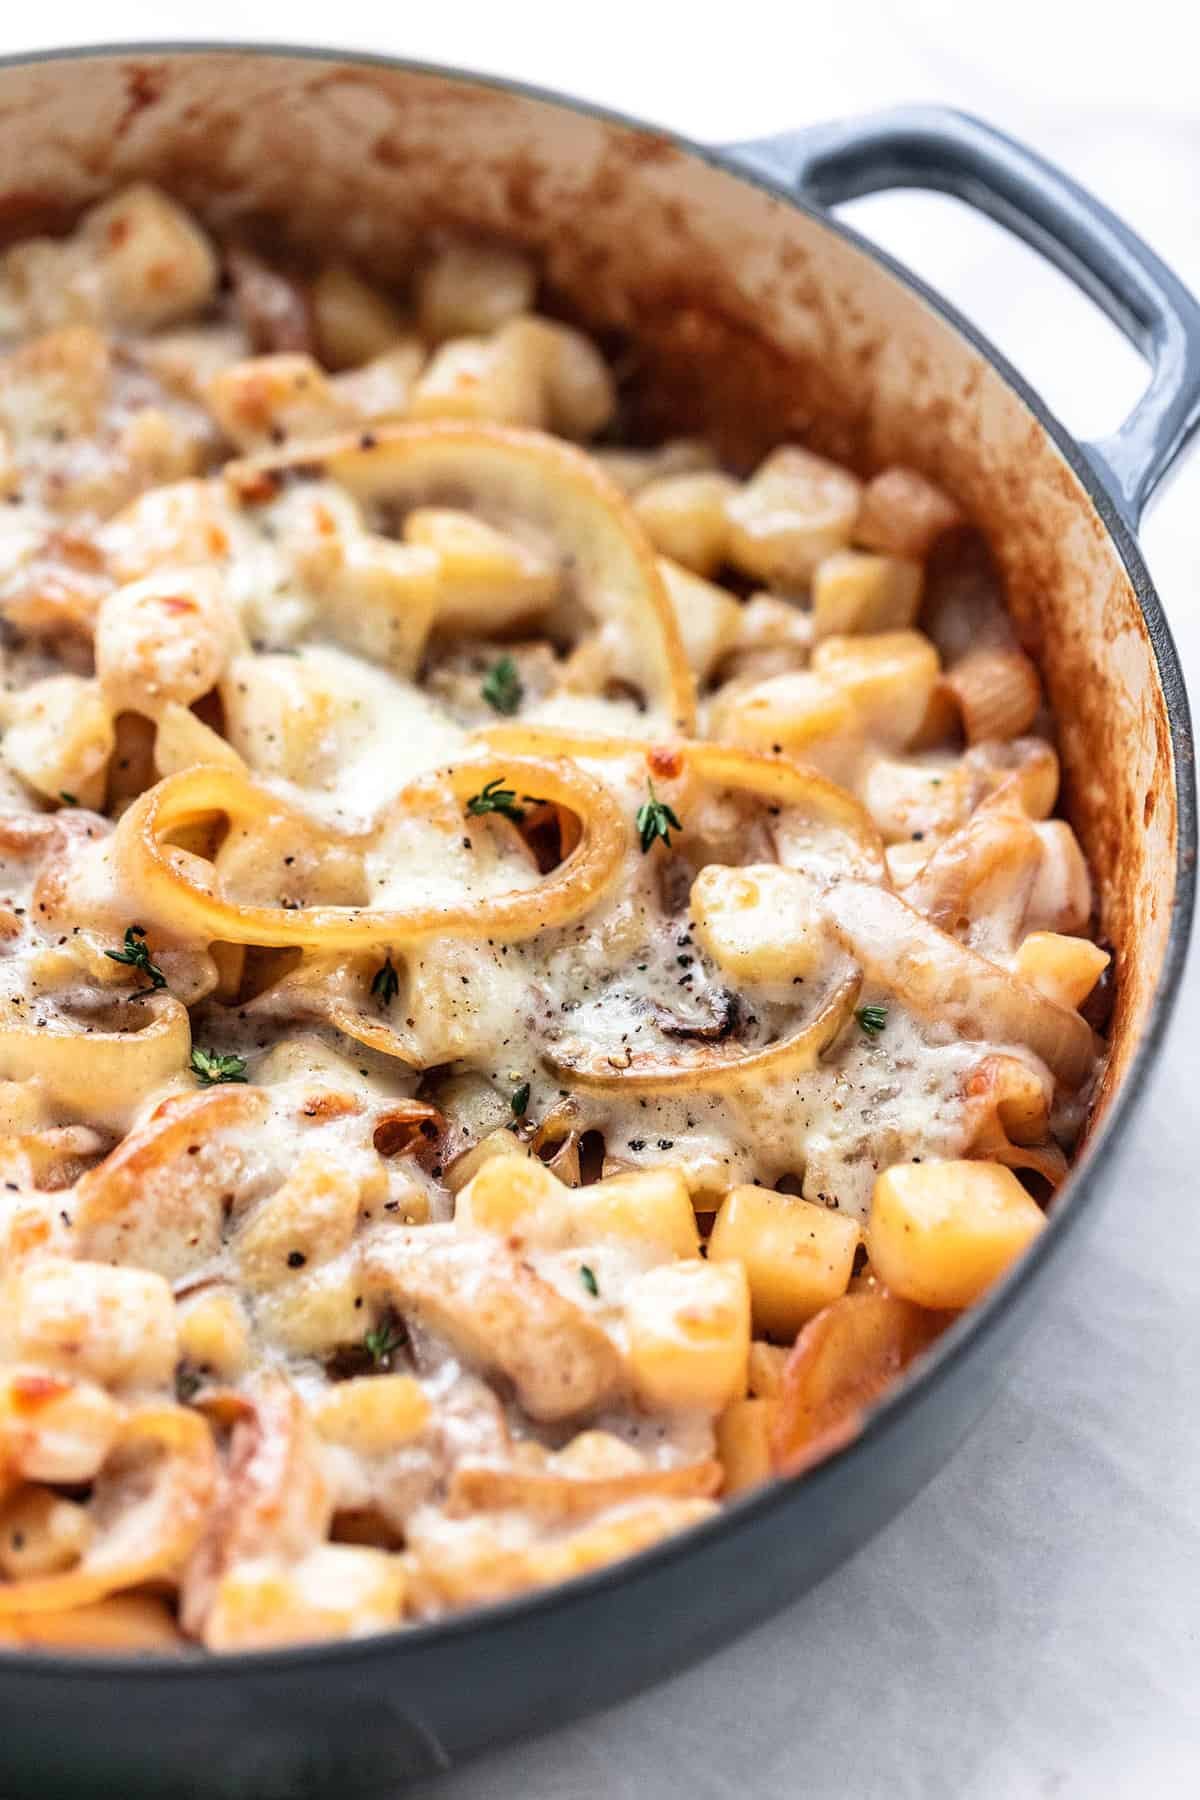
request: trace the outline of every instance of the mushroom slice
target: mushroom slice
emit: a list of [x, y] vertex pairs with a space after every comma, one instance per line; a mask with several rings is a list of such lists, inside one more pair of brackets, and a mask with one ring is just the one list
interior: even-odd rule
[[519, 1402], [531, 1418], [549, 1423], [592, 1411], [620, 1388], [623, 1372], [621, 1357], [609, 1337], [585, 1312], [536, 1274], [527, 1262], [489, 1237], [459, 1234], [451, 1227], [392, 1228], [374, 1239], [363, 1252], [368, 1290], [448, 1339], [458, 1352], [484, 1369], [500, 1373], [513, 1383]]

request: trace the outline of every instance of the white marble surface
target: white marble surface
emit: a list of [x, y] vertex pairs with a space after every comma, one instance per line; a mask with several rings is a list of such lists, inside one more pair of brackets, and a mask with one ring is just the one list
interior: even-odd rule
[[[1102, 1228], [1080, 1251], [1069, 1287], [1037, 1326], [1008, 1390], [940, 1478], [877, 1540], [803, 1602], [707, 1664], [609, 1714], [487, 1759], [438, 1783], [429, 1800], [635, 1800], [677, 1793], [695, 1800], [1027, 1800], [1172, 1800], [1200, 1793], [1200, 1276], [1193, 1165], [1200, 981], [1193, 961], [1162, 1062]], [[1104, 195], [1200, 289], [1200, 92], [1177, 4], [1145, 0], [1135, 10], [1014, 0], [998, 11], [933, 0], [824, 9], [745, 0], [732, 10], [613, 0], [594, 10], [527, 1], [386, 8], [376, 0], [340, 0], [335, 12], [310, 0], [210, 0], [112, 0], [104, 9], [52, 0], [35, 9], [0, 8], [0, 52], [54, 43], [177, 36], [335, 42], [511, 74], [578, 92], [709, 139], [733, 139], [907, 99], [961, 104], [1022, 135]], [[953, 297], [1025, 371], [1073, 430], [1098, 435], [1119, 420], [1138, 390], [1140, 363], [1096, 313], [1030, 255], [937, 199], [894, 196], [859, 204], [856, 221]], [[1147, 521], [1142, 539], [1198, 695], [1200, 691], [1200, 451]]]

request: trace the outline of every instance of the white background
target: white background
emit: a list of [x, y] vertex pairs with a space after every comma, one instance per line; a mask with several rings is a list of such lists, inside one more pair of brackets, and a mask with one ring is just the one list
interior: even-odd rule
[[[721, 1656], [612, 1713], [483, 1761], [436, 1784], [436, 1800], [734, 1800], [1026, 1800], [1119, 1800], [1200, 1794], [1200, 1276], [1195, 1169], [1200, 988], [1193, 967], [1120, 1190], [1028, 1344], [1008, 1391], [950, 1466], [895, 1524], [817, 1591]], [[1000, 9], [935, 0], [816, 7], [801, 0], [738, 0], [737, 6], [446, 0], [418, 9], [399, 1], [110, 0], [102, 7], [53, 0], [28, 9], [0, 1], [0, 51], [102, 39], [251, 37], [385, 50], [556, 85], [710, 140], [742, 138], [903, 100], [937, 100], [968, 107], [1030, 141], [1108, 199], [1200, 290], [1200, 81], [1179, 1], [1141, 0], [1135, 8], [1010, 0]], [[954, 298], [1017, 363], [1074, 431], [1098, 435], [1116, 423], [1137, 393], [1141, 365], [1100, 317], [1033, 257], [944, 200], [892, 195], [852, 208], [854, 220]], [[1200, 697], [1200, 449], [1144, 528], [1144, 547]]]

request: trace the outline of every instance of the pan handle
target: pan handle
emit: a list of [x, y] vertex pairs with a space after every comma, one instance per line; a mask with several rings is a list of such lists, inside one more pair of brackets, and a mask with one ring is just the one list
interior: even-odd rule
[[1075, 281], [1101, 308], [1147, 360], [1151, 380], [1134, 409], [1114, 434], [1084, 448], [1125, 521], [1135, 530], [1146, 504], [1200, 426], [1200, 304], [1150, 247], [1092, 195], [1030, 149], [970, 115], [946, 108], [913, 106], [726, 146], [723, 154], [738, 168], [788, 185], [802, 200], [824, 207], [899, 186], [950, 193], [1008, 228]]

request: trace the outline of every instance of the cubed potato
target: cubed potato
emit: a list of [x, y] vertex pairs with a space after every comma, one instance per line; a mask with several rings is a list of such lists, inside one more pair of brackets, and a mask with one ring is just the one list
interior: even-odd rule
[[214, 295], [218, 273], [217, 260], [208, 239], [187, 213], [153, 185], [140, 182], [125, 189], [88, 214], [80, 233], [81, 242], [98, 256], [105, 314], [117, 326], [141, 330], [156, 328], [204, 308]]
[[653, 1245], [661, 1251], [681, 1258], [696, 1258], [699, 1253], [699, 1237], [688, 1185], [680, 1169], [666, 1166], [625, 1172], [567, 1192], [564, 1203], [570, 1223], [571, 1242], [579, 1246], [618, 1238]]
[[257, 1204], [234, 1238], [234, 1250], [242, 1282], [254, 1289], [271, 1288], [293, 1279], [297, 1271], [338, 1256], [348, 1247], [359, 1215], [359, 1190], [357, 1181], [328, 1156], [310, 1153], [301, 1158], [290, 1175], [275, 1193]]
[[383, 294], [344, 265], [326, 265], [313, 283], [311, 300], [320, 356], [327, 367], [337, 370], [356, 368], [387, 352], [408, 330], [401, 314]]
[[1054, 819], [1037, 823], [1034, 828], [1042, 845], [1042, 855], [1027, 906], [1024, 923], [1026, 932], [1080, 933], [1088, 926], [1093, 904], [1091, 880], [1086, 860], [1072, 827], [1065, 821]]
[[700, 681], [705, 681], [736, 638], [740, 608], [735, 598], [724, 589], [694, 574], [664, 556], [659, 558], [659, 567], [678, 625], [688, 663]]
[[86, 1549], [92, 1534], [87, 1509], [46, 1488], [24, 1488], [7, 1501], [0, 1511], [0, 1573], [11, 1580], [28, 1580], [59, 1573], [75, 1565]]
[[735, 866], [709, 865], [701, 869], [691, 888], [690, 908], [697, 938], [725, 973], [739, 981], [778, 982], [809, 974], [824, 955], [823, 927], [813, 885], [802, 873], [774, 864]]
[[496, 1157], [529, 1158], [532, 1154], [529, 1145], [506, 1127], [502, 1126], [490, 1132], [468, 1150], [454, 1160], [445, 1171], [444, 1181], [450, 1192], [457, 1194], [470, 1183], [486, 1162]]
[[495, 335], [496, 356], [511, 358], [517, 366], [535, 369], [540, 377], [541, 409], [549, 429], [571, 439], [586, 441], [610, 422], [616, 407], [616, 389], [609, 369], [597, 347], [588, 336], [556, 321], [523, 315], [510, 321]]
[[557, 1240], [562, 1233], [564, 1212], [569, 1191], [547, 1167], [534, 1156], [494, 1155], [485, 1161], [471, 1180], [457, 1193], [455, 1221], [464, 1228], [489, 1231], [505, 1237], [516, 1234], [529, 1241]]
[[927, 557], [938, 536], [962, 520], [957, 506], [938, 487], [916, 472], [899, 466], [880, 472], [865, 485], [854, 538], [857, 544], [892, 555], [921, 560]]
[[[929, 757], [919, 760], [902, 757], [881, 756], [875, 759], [867, 772], [862, 791], [863, 800], [886, 843], [902, 843], [920, 832], [925, 840], [944, 834], [958, 825], [970, 810], [970, 773], [958, 758]], [[924, 855], [933, 846], [926, 844]]]
[[932, 1309], [961, 1309], [975, 1302], [1007, 1269], [1045, 1225], [1045, 1215], [1011, 1170], [1000, 1165], [975, 1160], [897, 1164], [877, 1177], [866, 1235], [872, 1269], [890, 1292]]
[[531, 310], [536, 292], [536, 273], [530, 260], [519, 251], [497, 246], [458, 243], [445, 246], [417, 273], [416, 298], [421, 330], [434, 341], [465, 335], [482, 335], [492, 332], [512, 318]]
[[170, 1382], [177, 1359], [177, 1320], [171, 1289], [164, 1277], [143, 1269], [47, 1257], [31, 1262], [11, 1276], [0, 1312], [0, 1353], [6, 1361], [26, 1361], [115, 1388], [154, 1388]]
[[1083, 1004], [1111, 959], [1109, 955], [1088, 939], [1051, 932], [1035, 932], [1026, 937], [1018, 949], [1014, 964], [1014, 972], [1048, 998], [1062, 1006], [1075, 1009]]
[[814, 673], [842, 691], [849, 698], [867, 735], [890, 747], [903, 747], [910, 743], [924, 719], [939, 672], [938, 652], [930, 640], [917, 631], [894, 631], [863, 637], [827, 637], [815, 647], [811, 663]]
[[329, 1543], [310, 1551], [300, 1562], [290, 1564], [268, 1557], [239, 1561], [221, 1577], [204, 1628], [204, 1642], [211, 1651], [240, 1650], [367, 1635], [397, 1627], [403, 1610], [405, 1582], [403, 1561], [394, 1555], [368, 1547]]
[[199, 1370], [224, 1381], [232, 1381], [246, 1369], [250, 1358], [248, 1319], [236, 1291], [228, 1287], [202, 1288], [179, 1304], [179, 1354]]
[[829, 760], [838, 761], [858, 739], [858, 714], [847, 689], [811, 670], [800, 669], [771, 676], [727, 695], [718, 695], [713, 711], [712, 728], [718, 738], [758, 748], [776, 749], [824, 766]]
[[821, 560], [850, 544], [859, 510], [861, 482], [844, 467], [791, 445], [775, 451], [762, 463], [752, 478], [727, 504], [730, 532], [728, 555], [739, 567], [770, 586], [791, 593], [806, 587]]
[[718, 1213], [709, 1242], [709, 1260], [716, 1263], [735, 1261], [744, 1266], [749, 1284], [754, 1329], [785, 1339], [793, 1338], [809, 1318], [846, 1292], [860, 1235], [858, 1220], [815, 1203], [747, 1184], [731, 1190]]
[[771, 1476], [770, 1432], [775, 1405], [772, 1400], [764, 1398], [744, 1398], [732, 1401], [720, 1415], [716, 1424], [716, 1450], [724, 1471], [723, 1495], [727, 1498], [759, 1485]]
[[362, 1343], [371, 1317], [364, 1304], [356, 1269], [350, 1257], [345, 1255], [312, 1270], [296, 1272], [291, 1280], [258, 1292], [255, 1301], [255, 1320], [265, 1339], [286, 1351], [299, 1355], [323, 1355], [343, 1346]]
[[409, 399], [409, 412], [414, 419], [458, 418], [540, 428], [547, 424], [544, 380], [540, 349], [523, 339], [501, 342], [499, 338], [458, 337], [441, 344], [415, 382]]
[[649, 483], [638, 492], [633, 508], [654, 545], [663, 555], [699, 575], [710, 576], [726, 558], [731, 530], [725, 506], [740, 490], [733, 478], [715, 470], [672, 475]]
[[691, 1259], [659, 1266], [638, 1278], [627, 1296], [625, 1311], [629, 1368], [638, 1400], [649, 1410], [694, 1409], [715, 1412], [745, 1393], [750, 1334], [750, 1301], [745, 1272], [740, 1263], [713, 1263]]
[[326, 599], [324, 614], [337, 641], [378, 664], [402, 674], [411, 674], [419, 661], [439, 607], [442, 590], [442, 563], [434, 551], [409, 543], [399, 544], [375, 534], [350, 535], [323, 588]]
[[819, 639], [838, 634], [859, 634], [911, 628], [915, 622], [921, 601], [924, 572], [919, 561], [843, 549], [824, 559], [814, 571], [812, 586], [812, 619], [814, 636]]
[[66, 791], [81, 806], [95, 808], [102, 804], [108, 763], [115, 741], [112, 715], [96, 681], [65, 673], [33, 682], [9, 702], [9, 726], [3, 737], [2, 755], [9, 768], [40, 796], [56, 800]]
[[408, 515], [404, 528], [405, 542], [434, 551], [439, 559], [436, 607], [437, 626], [444, 633], [486, 634], [507, 629], [516, 623], [534, 620], [556, 600], [560, 583], [560, 571], [550, 559], [465, 512], [440, 508], [418, 508]]
[[382, 1456], [418, 1436], [430, 1419], [430, 1404], [419, 1382], [407, 1375], [383, 1373], [353, 1378], [336, 1383], [323, 1392], [312, 1408], [316, 1428], [323, 1438], [365, 1456]]

